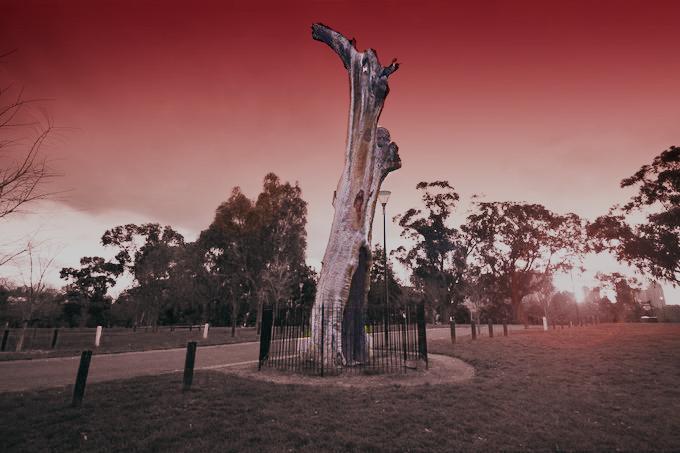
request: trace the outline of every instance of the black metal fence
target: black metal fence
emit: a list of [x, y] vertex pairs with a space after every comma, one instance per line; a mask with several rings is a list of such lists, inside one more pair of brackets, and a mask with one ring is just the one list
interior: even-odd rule
[[427, 365], [427, 350], [424, 309], [421, 304], [412, 307], [389, 310], [377, 309], [354, 313], [350, 319], [347, 312], [341, 313], [322, 306], [315, 311], [286, 308], [268, 308], [263, 311], [258, 370], [265, 367], [316, 375], [401, 373]]

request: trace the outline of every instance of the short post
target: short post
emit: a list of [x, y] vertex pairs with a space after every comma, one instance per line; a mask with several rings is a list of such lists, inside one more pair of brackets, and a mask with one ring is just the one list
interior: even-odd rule
[[553, 319], [552, 324], [552, 329], [555, 330], [556, 330], [556, 323]]
[[572, 328], [573, 326], [573, 321], [569, 321], [569, 328]]
[[86, 350], [81, 353], [81, 357], [74, 388], [72, 403], [73, 408], [81, 405], [83, 399], [92, 355], [92, 351]]
[[25, 321], [22, 328], [19, 338], [16, 345], [15, 351], [18, 352], [22, 351], [26, 332], [28, 324], [28, 323], [29, 322]]
[[450, 329], [451, 343], [454, 344], [455, 344], [456, 338], [456, 325], [455, 321], [453, 317], [450, 317]]
[[195, 342], [188, 342], [187, 347], [184, 370], [182, 391], [188, 391], [192, 385], [197, 343]]
[[493, 322], [490, 318], [488, 321], [488, 327], [489, 337], [492, 338], [493, 338]]
[[204, 325], [203, 332], [203, 339], [207, 339], [208, 337], [209, 323], [205, 323]]
[[10, 332], [9, 329], [5, 329], [3, 335], [2, 342], [0, 346], [0, 351], [5, 351], [9, 335]]
[[471, 320], [471, 332], [472, 340], [476, 340], [477, 335], [476, 332], [476, 328], [474, 320]]
[[547, 317], [543, 316], [542, 321], [543, 319], [543, 327], [544, 331], [547, 331], [548, 329], [548, 324]]
[[55, 328], [53, 334], [51, 345], [51, 349], [55, 349], [58, 340], [59, 328]]
[[102, 326], [97, 326], [96, 330], [95, 343], [95, 347], [99, 347], [100, 345], [102, 333]]
[[507, 321], [504, 320], [503, 323], [503, 336], [508, 336], [508, 330]]

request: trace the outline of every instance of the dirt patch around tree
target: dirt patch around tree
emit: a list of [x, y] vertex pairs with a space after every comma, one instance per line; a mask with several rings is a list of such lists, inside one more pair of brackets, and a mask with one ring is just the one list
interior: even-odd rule
[[404, 373], [398, 374], [347, 374], [321, 377], [267, 368], [258, 371], [256, 365], [244, 365], [236, 367], [228, 367], [216, 370], [224, 373], [236, 375], [245, 378], [286, 385], [290, 384], [314, 386], [331, 386], [351, 388], [366, 388], [377, 387], [455, 384], [470, 382], [476, 373], [474, 367], [459, 359], [445, 355], [429, 354], [429, 361], [427, 369], [423, 364], [416, 369], [406, 369]]

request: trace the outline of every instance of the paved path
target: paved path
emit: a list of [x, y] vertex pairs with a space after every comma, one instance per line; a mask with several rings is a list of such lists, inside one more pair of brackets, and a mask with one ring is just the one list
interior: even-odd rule
[[[89, 371], [88, 382], [99, 382], [141, 376], [175, 372], [183, 370], [186, 351], [185, 347], [179, 349], [157, 350], [151, 351], [93, 355]], [[79, 363], [80, 357], [68, 357], [27, 360], [5, 361], [0, 362], [0, 393], [58, 387], [62, 387], [73, 384]], [[259, 343], [252, 342], [235, 344], [198, 347], [195, 369], [213, 369], [251, 363], [255, 365], [259, 349]], [[428, 340], [450, 339], [450, 331], [448, 327], [428, 329]], [[469, 325], [458, 325], [457, 330], [457, 337], [471, 336]], [[498, 325], [494, 327], [494, 335], [502, 335], [502, 326]], [[481, 330], [481, 337], [488, 336], [488, 328], [485, 324]], [[512, 325], [511, 330], [521, 329], [524, 327]]]
[[[183, 371], [186, 348], [176, 349], [160, 350], [114, 354], [96, 354], [92, 356], [88, 379], [88, 383], [106, 381], [148, 375], [155, 375], [179, 371]], [[0, 392], [18, 391], [67, 386], [73, 384], [78, 368], [80, 357], [71, 357], [8, 361], [0, 362]], [[199, 347], [197, 351], [195, 369], [211, 369], [248, 363], [256, 363], [260, 343], [251, 343]]]

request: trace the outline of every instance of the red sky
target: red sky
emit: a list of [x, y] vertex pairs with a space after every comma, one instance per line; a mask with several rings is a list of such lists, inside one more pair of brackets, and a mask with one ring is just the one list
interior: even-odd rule
[[[394, 214], [417, 204], [416, 182], [446, 178], [465, 196], [481, 192], [489, 199], [541, 202], [555, 211], [573, 211], [591, 218], [626, 198], [617, 183], [669, 146], [680, 142], [680, 34], [680, 1], [491, 1], [483, 2], [409, 1], [191, 2], [145, 1], [56, 1], [4, 0], [0, 17], [0, 52], [18, 49], [0, 64], [0, 80], [23, 86], [27, 97], [51, 99], [40, 104], [61, 131], [47, 149], [62, 177], [59, 186], [70, 191], [50, 211], [54, 223], [79, 222], [99, 231], [81, 232], [94, 242], [110, 225], [143, 219], [175, 225], [190, 236], [209, 225], [216, 207], [236, 184], [254, 198], [265, 174], [272, 170], [285, 180], [299, 181], [309, 204], [309, 259], [313, 264], [321, 259], [331, 221], [331, 197], [342, 167], [348, 100], [348, 81], [339, 59], [324, 45], [311, 39], [310, 25], [318, 20], [357, 40], [357, 48], [376, 48], [384, 65], [396, 56], [403, 65], [390, 79], [391, 90], [381, 121], [399, 145], [404, 167], [389, 176], [384, 186], [394, 192], [388, 209]], [[68, 259], [91, 252], [64, 235]], [[21, 218], [22, 231], [39, 221]], [[395, 239], [399, 231], [391, 226], [387, 234]]]

